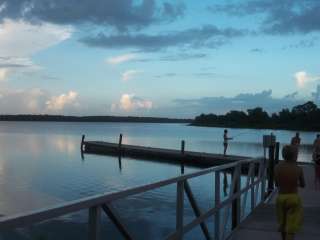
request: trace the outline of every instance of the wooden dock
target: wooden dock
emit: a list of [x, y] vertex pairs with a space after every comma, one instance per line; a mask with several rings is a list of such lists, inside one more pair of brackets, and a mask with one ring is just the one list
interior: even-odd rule
[[84, 153], [100, 154], [109, 155], [113, 155], [117, 156], [119, 155], [128, 157], [137, 158], [156, 161], [163, 162], [181, 164], [182, 160], [184, 165], [190, 165], [202, 167], [209, 167], [224, 164], [235, 162], [240, 160], [244, 160], [249, 158], [249, 157], [230, 155], [225, 156], [221, 154], [217, 154], [200, 152], [188, 151], [184, 151], [184, 144], [182, 144], [182, 149], [180, 150], [168, 149], [140, 146], [129, 145], [112, 143], [100, 141], [84, 141], [83, 140], [81, 150], [82, 148]]
[[[261, 206], [254, 210], [252, 214], [244, 221], [240, 225], [237, 229], [228, 240], [252, 239], [267, 240], [280, 240], [280, 235], [277, 231], [277, 225], [275, 211], [275, 195], [270, 202]], [[306, 188], [300, 190], [299, 194], [301, 195], [304, 209], [304, 224], [301, 232], [298, 233], [295, 239], [300, 240], [320, 240], [320, 189], [315, 187], [315, 182], [314, 167], [311, 165], [304, 165], [303, 167], [306, 180]]]

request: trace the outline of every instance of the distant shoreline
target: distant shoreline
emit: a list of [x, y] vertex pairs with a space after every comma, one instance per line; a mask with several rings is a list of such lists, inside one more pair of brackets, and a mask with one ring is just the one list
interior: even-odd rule
[[190, 123], [194, 120], [190, 119], [164, 118], [158, 117], [144, 117], [122, 116], [74, 116], [52, 115], [33, 115], [23, 114], [21, 115], [0, 115], [0, 121], [13, 121], [20, 122], [24, 121], [31, 122], [121, 122], [144, 123]]
[[314, 132], [320, 132], [320, 128], [314, 128], [306, 126], [305, 127], [289, 126], [280, 125], [278, 126], [265, 125], [261, 126], [243, 125], [238, 125], [220, 124], [216, 124], [190, 123], [189, 126], [204, 127], [209, 127], [224, 128], [228, 128], [249, 129], [253, 129], [260, 130], [264, 129], [277, 130], [299, 131]]

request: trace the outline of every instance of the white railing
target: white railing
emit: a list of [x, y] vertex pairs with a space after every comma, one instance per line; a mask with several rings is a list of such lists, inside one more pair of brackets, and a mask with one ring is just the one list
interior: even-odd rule
[[[31, 212], [24, 214], [13, 216], [4, 217], [0, 219], [0, 230], [27, 226], [39, 222], [51, 219], [78, 211], [88, 209], [88, 220], [89, 228], [88, 239], [93, 240], [98, 240], [100, 230], [101, 212], [104, 212], [116, 226], [125, 239], [133, 239], [132, 235], [122, 223], [120, 218], [112, 205], [113, 202], [130, 196], [173, 184], [177, 184], [176, 207], [176, 230], [165, 239], [183, 239], [184, 234], [200, 224], [205, 239], [210, 239], [221, 240], [227, 238], [227, 225], [231, 219], [231, 229], [235, 229], [244, 217], [247, 203], [247, 198], [250, 193], [251, 205], [251, 212], [258, 205], [259, 193], [261, 201], [265, 198], [266, 188], [266, 173], [267, 165], [264, 158], [256, 159], [250, 159], [218, 166], [168, 179], [161, 181], [116, 192], [98, 195], [62, 204], [54, 207]], [[204, 212], [199, 208], [191, 190], [188, 180], [208, 174], [214, 174], [214, 188], [215, 194], [214, 207]], [[227, 171], [231, 171], [232, 179], [228, 197], [222, 201], [221, 198], [221, 186], [220, 181], [221, 175]], [[184, 191], [188, 199], [195, 214], [196, 218], [188, 223], [184, 223]], [[214, 237], [211, 236], [206, 224], [204, 221], [213, 216], [214, 218]], [[241, 188], [241, 175], [242, 171], [247, 171], [245, 185]], [[220, 214], [223, 210], [225, 214]]]

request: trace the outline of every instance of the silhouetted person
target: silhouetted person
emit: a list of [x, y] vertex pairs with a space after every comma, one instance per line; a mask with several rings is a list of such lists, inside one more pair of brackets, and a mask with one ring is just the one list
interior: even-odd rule
[[314, 162], [320, 164], [320, 134], [317, 134], [316, 138], [313, 143], [313, 150], [312, 157]]
[[301, 140], [299, 132], [297, 132], [295, 136], [291, 139], [291, 145], [299, 147], [301, 142]]
[[297, 148], [291, 145], [288, 145], [283, 147], [282, 154], [284, 162], [278, 164], [275, 168], [275, 183], [278, 188], [279, 192], [278, 196], [276, 200], [276, 209], [279, 226], [279, 230], [281, 234], [283, 240], [290, 240], [294, 239], [294, 235], [298, 232], [302, 225], [302, 216], [303, 212], [301, 200], [298, 194], [298, 187], [305, 187], [305, 182], [302, 168], [297, 165]]
[[296, 147], [297, 153], [297, 159], [298, 157], [299, 152], [299, 148], [301, 141], [301, 140], [299, 132], [296, 132], [295, 136], [291, 139], [291, 145], [295, 147]]
[[233, 138], [228, 137], [228, 131], [226, 128], [224, 131], [223, 139], [224, 139], [223, 143], [224, 149], [224, 156], [226, 156], [226, 154], [228, 146], [228, 140], [232, 140]]
[[320, 134], [317, 134], [317, 136], [315, 140], [314, 141], [313, 146], [313, 150], [312, 159], [315, 165], [315, 185], [316, 189], [320, 189]]

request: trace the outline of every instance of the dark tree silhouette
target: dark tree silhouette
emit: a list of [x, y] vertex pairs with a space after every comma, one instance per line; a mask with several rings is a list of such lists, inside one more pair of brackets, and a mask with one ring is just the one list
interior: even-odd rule
[[192, 125], [199, 126], [227, 127], [248, 128], [265, 128], [278, 129], [299, 130], [303, 130], [316, 131], [320, 130], [320, 110], [314, 102], [309, 101], [304, 104], [293, 107], [291, 111], [286, 108], [277, 113], [273, 113], [270, 115], [260, 107], [252, 109], [248, 109], [247, 112], [239, 111], [230, 111], [224, 115], [206, 114], [202, 114], [196, 117], [192, 123]]

